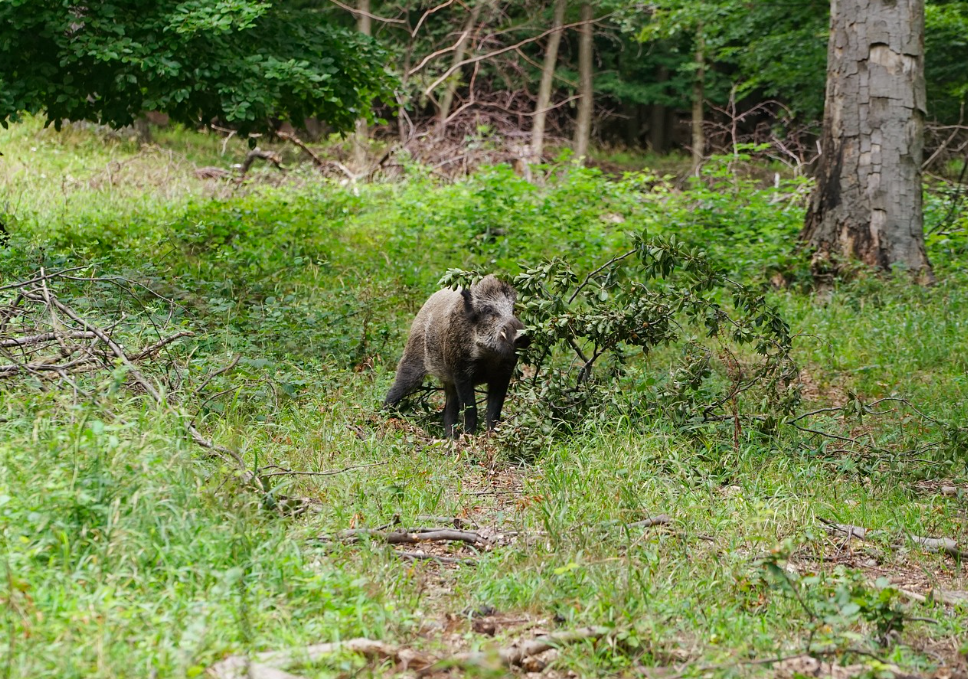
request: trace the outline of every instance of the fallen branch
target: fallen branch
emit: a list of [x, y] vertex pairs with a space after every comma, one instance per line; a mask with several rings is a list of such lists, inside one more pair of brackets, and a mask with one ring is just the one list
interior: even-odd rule
[[257, 147], [248, 152], [244, 161], [239, 167], [240, 175], [236, 181], [241, 182], [245, 177], [247, 173], [256, 159], [264, 160], [272, 164], [284, 174], [285, 169], [282, 165], [282, 161], [281, 157], [278, 153], [271, 151], [264, 151]]
[[[383, 540], [388, 544], [415, 544], [422, 542], [458, 541], [477, 546], [489, 546], [492, 542], [475, 531], [464, 531], [453, 529], [427, 528], [415, 528], [406, 530], [388, 531], [377, 529], [371, 529], [360, 528], [343, 530], [335, 536], [337, 540], [348, 543], [354, 543], [359, 542], [361, 538], [367, 536]], [[332, 540], [329, 536], [322, 536], [320, 540], [327, 541]]]
[[430, 665], [431, 660], [423, 654], [409, 649], [402, 649], [380, 641], [363, 638], [356, 638], [344, 641], [311, 645], [306, 647], [284, 651], [272, 651], [259, 653], [251, 658], [241, 655], [231, 656], [209, 667], [206, 673], [214, 679], [281, 679], [290, 675], [278, 672], [296, 665], [314, 663], [326, 656], [341, 653], [354, 653], [372, 660], [390, 660], [399, 665], [401, 670], [414, 669], [420, 670]]
[[665, 514], [662, 514], [636, 522], [628, 524], [628, 528], [646, 528], [658, 525], [666, 525], [671, 523], [671, 518]]
[[[910, 540], [919, 545], [927, 552], [948, 554], [958, 559], [968, 559], [968, 552], [961, 550], [955, 540], [948, 538], [940, 538], [924, 537], [911, 534], [907, 536]], [[848, 538], [855, 537], [861, 540], [867, 540], [875, 534], [880, 535], [886, 534], [886, 531], [878, 531], [848, 524], [840, 524], [819, 517], [819, 519], [830, 533], [845, 534]]]
[[544, 634], [529, 640], [519, 641], [507, 646], [492, 651], [460, 653], [441, 660], [418, 672], [418, 676], [424, 676], [456, 667], [491, 667], [496, 659], [504, 668], [520, 667], [527, 659], [551, 649], [587, 640], [596, 640], [610, 634], [611, 628], [595, 626]]
[[[337, 470], [319, 471], [306, 471], [278, 468], [280, 470], [273, 472], [260, 474], [263, 478], [279, 476], [329, 476], [336, 475], [355, 470], [388, 465], [389, 461], [376, 463], [348, 466]], [[276, 468], [276, 465], [271, 465], [262, 468], [262, 470]]]
[[183, 337], [187, 337], [194, 336], [194, 333], [190, 331], [180, 331], [172, 335], [164, 338], [143, 349], [136, 354], [129, 356], [129, 360], [134, 361], [143, 359], [154, 354], [167, 345]]
[[56, 341], [59, 335], [63, 339], [91, 339], [95, 337], [94, 333], [87, 331], [74, 331], [76, 332], [60, 333], [52, 332], [42, 333], [30, 336], [20, 337], [16, 337], [0, 340], [0, 348], [22, 347], [32, 345]]
[[362, 175], [358, 175], [349, 170], [347, 167], [338, 161], [327, 161], [322, 159], [301, 140], [295, 135], [279, 131], [274, 134], [281, 139], [291, 142], [309, 155], [317, 168], [321, 170], [330, 165], [337, 168], [353, 182], [357, 181]]
[[920, 603], [926, 603], [934, 601], [951, 606], [968, 604], [968, 591], [950, 590], [939, 588], [932, 588], [927, 591], [927, 595], [898, 587], [892, 583], [883, 586], [872, 580], [868, 580], [868, 585], [873, 588], [878, 589], [892, 588], [905, 598]]

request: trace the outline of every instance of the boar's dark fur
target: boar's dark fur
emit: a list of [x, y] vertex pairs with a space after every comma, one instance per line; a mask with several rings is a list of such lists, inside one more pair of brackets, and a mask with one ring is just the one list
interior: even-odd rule
[[419, 387], [427, 373], [443, 382], [446, 395], [444, 425], [447, 436], [454, 437], [458, 415], [463, 412], [463, 432], [474, 433], [477, 427], [477, 413], [474, 386], [488, 384], [486, 415], [487, 430], [492, 430], [500, 416], [517, 359], [516, 350], [528, 345], [522, 322], [514, 316], [515, 290], [490, 274], [477, 283], [459, 291], [444, 289], [433, 294], [419, 311], [412, 325], [404, 353], [398, 365], [395, 382], [386, 397], [384, 406], [395, 406], [406, 395]]

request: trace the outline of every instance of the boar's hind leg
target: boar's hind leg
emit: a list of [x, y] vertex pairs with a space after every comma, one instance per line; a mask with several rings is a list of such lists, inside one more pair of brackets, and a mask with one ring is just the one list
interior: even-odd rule
[[464, 433], [471, 434], [475, 433], [477, 426], [477, 409], [473, 382], [469, 380], [465, 381], [459, 381], [454, 384], [457, 397], [458, 409], [463, 415]]
[[497, 422], [500, 418], [504, 402], [506, 397], [511, 375], [500, 376], [488, 383], [486, 417], [486, 424], [489, 431], [494, 429]]
[[405, 396], [420, 386], [426, 373], [422, 364], [408, 364], [404, 359], [399, 366], [396, 375], [395, 381], [387, 395], [384, 402], [384, 407], [393, 406], [400, 402]]

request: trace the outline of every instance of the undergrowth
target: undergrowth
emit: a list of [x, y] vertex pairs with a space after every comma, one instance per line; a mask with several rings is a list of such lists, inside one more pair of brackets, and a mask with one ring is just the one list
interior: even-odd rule
[[[225, 163], [221, 139], [177, 131], [160, 136], [156, 152], [80, 129], [56, 134], [28, 123], [1, 133], [0, 210], [11, 239], [0, 251], [0, 287], [39, 271], [78, 267], [76, 277], [115, 276], [127, 286], [63, 287], [57, 292], [105, 325], [124, 317], [117, 335], [133, 345], [158, 322], [193, 330], [144, 369], [169, 399], [163, 408], [140, 393], [121, 364], [77, 376], [75, 385], [29, 375], [0, 383], [0, 676], [196, 676], [223, 656], [365, 635], [440, 653], [492, 643], [469, 619], [487, 606], [525, 624], [497, 632], [511, 639], [534, 627], [605, 625], [615, 630], [610, 640], [563, 649], [556, 667], [586, 676], [717, 664], [721, 673], [769, 674], [768, 666], [743, 662], [809, 651], [848, 662], [896, 664], [916, 673], [959, 663], [968, 608], [911, 603], [876, 578], [898, 579], [909, 588], [967, 589], [964, 565], [948, 557], [877, 542], [848, 548], [825, 537], [817, 517], [899, 533], [965, 538], [966, 452], [960, 426], [968, 417], [968, 307], [964, 215], [929, 193], [926, 222], [939, 284], [927, 290], [860, 271], [820, 296], [810, 290], [806, 262], [793, 253], [808, 185], [794, 177], [763, 184], [742, 172], [740, 157], [717, 159], [683, 188], [644, 169], [615, 179], [565, 162], [536, 169], [539, 181], [530, 184], [502, 165], [446, 185], [416, 167], [402, 183], [341, 185], [296, 167], [284, 179], [265, 172], [238, 187], [195, 180], [194, 165]], [[448, 269], [493, 272], [518, 283], [524, 318], [558, 355], [531, 356], [508, 402], [508, 424], [497, 438], [441, 442], [436, 416], [403, 420], [377, 413], [413, 315]], [[476, 567], [404, 562], [376, 541], [346, 546], [316, 539], [349, 527], [418, 523], [424, 515], [466, 518], [519, 539], [476, 556]], [[232, 471], [204, 456], [185, 432], [189, 421], [241, 456], [248, 468], [345, 473], [274, 477], [276, 493], [306, 498], [310, 510], [294, 517], [267, 510]], [[730, 367], [768, 358], [756, 341], [782, 336], [783, 360], [799, 367], [774, 385], [797, 384], [800, 399], [769, 401], [769, 389], [723, 400], [737, 383]], [[634, 338], [629, 329], [704, 277], [717, 281], [674, 322]], [[298, 670], [305, 676], [344, 676], [374, 667], [353, 656], [336, 656]], [[587, 275], [631, 249], [637, 253], [594, 276], [573, 305], [549, 309], [544, 288], [570, 298]], [[678, 271], [690, 257], [700, 264], [680, 282], [648, 271], [664, 246]], [[596, 400], [560, 407], [560, 392], [595, 384]], [[627, 524], [662, 512], [672, 516], [672, 528], [632, 531]], [[548, 392], [534, 387], [558, 368], [565, 382]], [[734, 335], [736, 313], [751, 323], [746, 343]], [[591, 354], [572, 364], [569, 338]], [[434, 626], [458, 630], [456, 643]], [[582, 365], [601, 353], [582, 379]], [[548, 409], [558, 416], [544, 432]]]

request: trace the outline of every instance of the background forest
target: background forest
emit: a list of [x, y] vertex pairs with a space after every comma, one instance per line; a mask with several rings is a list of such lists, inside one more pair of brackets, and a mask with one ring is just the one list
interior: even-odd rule
[[[0, 458], [0, 677], [193, 677], [278, 679], [367, 676], [968, 677], [968, 212], [963, 199], [968, 131], [963, 119], [968, 73], [968, 2], [928, 2], [924, 8], [926, 116], [923, 163], [923, 241], [934, 272], [930, 286], [847, 259], [820, 275], [801, 236], [822, 155], [829, 3], [714, 0], [615, 3], [439, 2], [200, 0], [117, 0], [81, 6], [43, 0], [0, 0]], [[497, 432], [448, 440], [441, 425], [442, 393], [431, 380], [398, 411], [380, 410], [414, 315], [431, 292], [469, 283], [485, 272], [513, 283], [529, 338]]]

